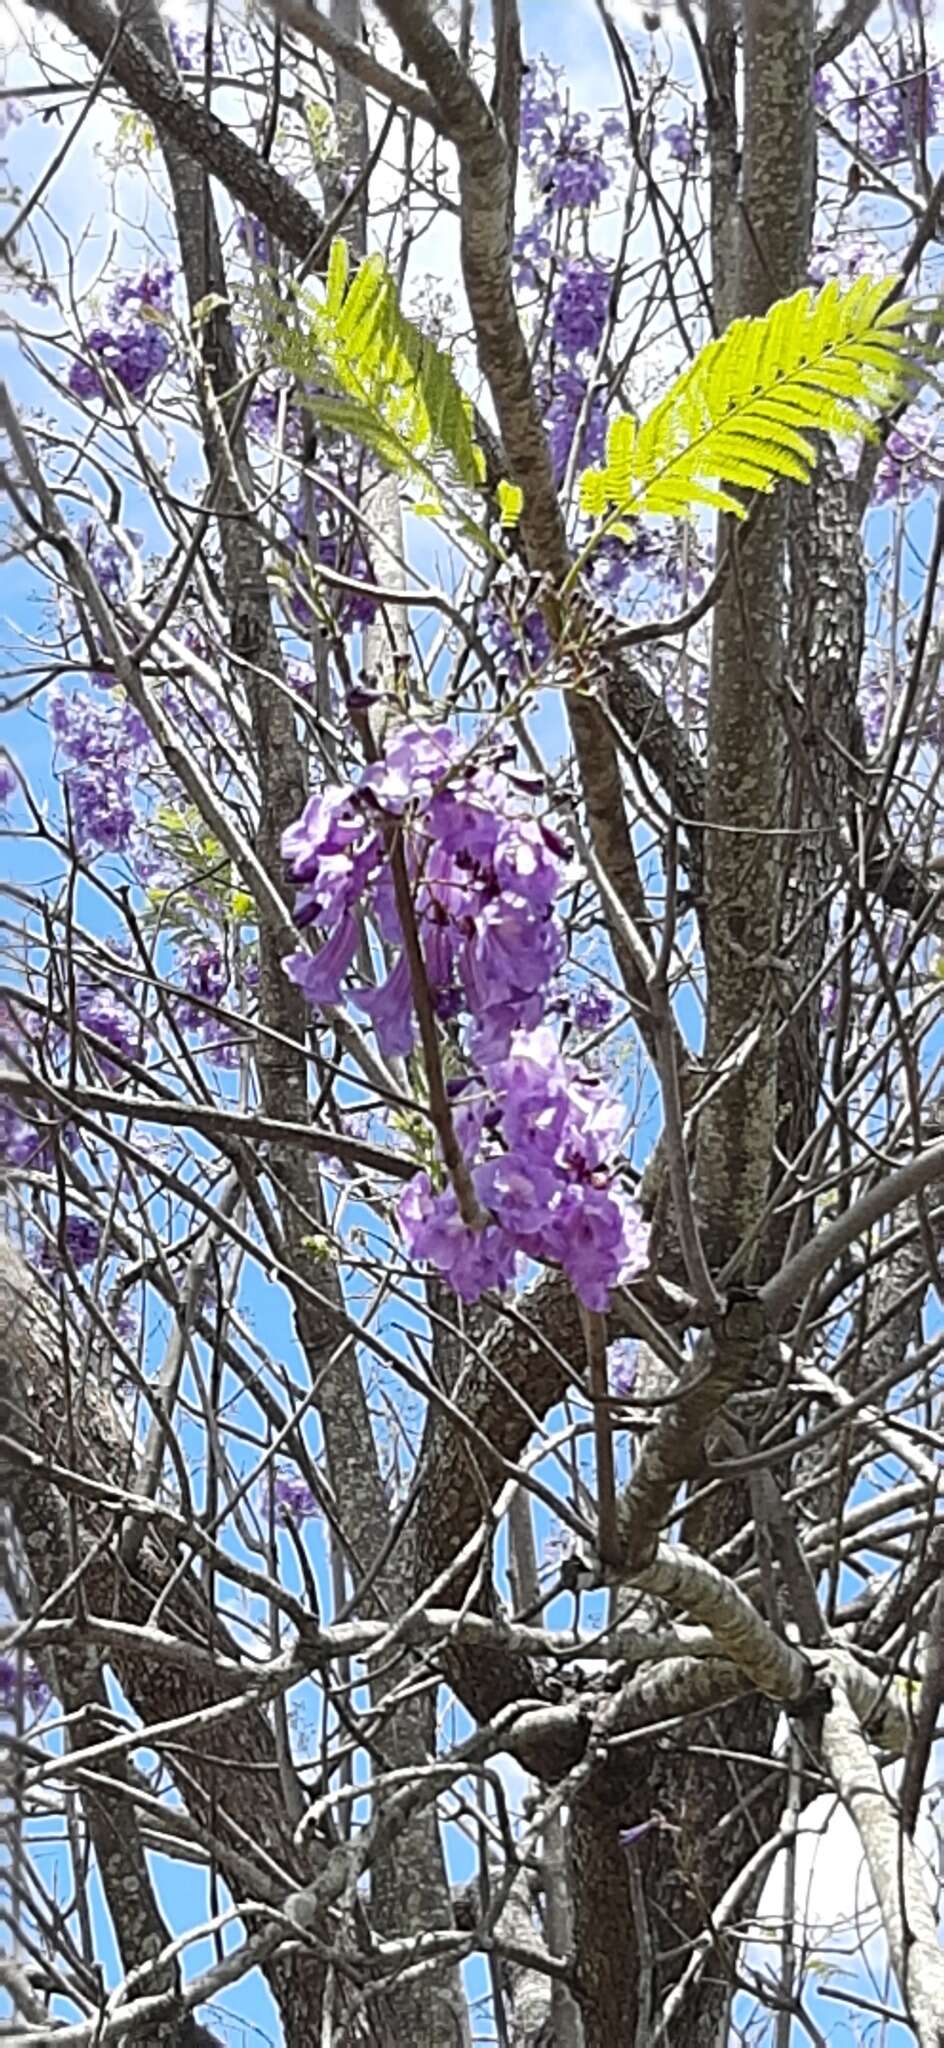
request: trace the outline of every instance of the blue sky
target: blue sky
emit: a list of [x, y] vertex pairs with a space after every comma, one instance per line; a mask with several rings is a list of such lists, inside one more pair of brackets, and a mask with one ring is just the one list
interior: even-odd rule
[[[561, 6], [558, 0], [530, 0], [524, 12], [532, 46], [543, 46], [552, 60], [565, 65], [577, 102], [592, 108], [617, 103], [603, 38], [592, 7]], [[101, 172], [93, 131], [78, 145], [67, 170], [55, 183], [50, 199], [67, 236], [77, 244], [93, 208], [90, 197], [100, 186]], [[204, 1880], [186, 1867], [163, 1858], [154, 1860], [162, 1902], [173, 1931], [184, 1932], [208, 1912]], [[268, 1995], [257, 1976], [227, 1995], [226, 2012], [236, 2017], [226, 2037], [234, 2042], [259, 2039], [256, 2029], [275, 2039], [277, 2029]], [[1, 603], [9, 647], [37, 626], [37, 593], [33, 575], [21, 565], [5, 565]], [[51, 789], [47, 742], [40, 718], [23, 709], [10, 718], [8, 742], [19, 757], [34, 789]], [[246, 1307], [271, 1338], [277, 1337], [283, 1357], [291, 1358], [293, 1346], [283, 1301], [276, 1307], [274, 1290], [255, 1277], [246, 1288]], [[25, 189], [37, 175], [57, 141], [59, 132], [33, 121], [15, 134], [17, 179]], [[19, 404], [25, 408], [49, 402], [44, 385], [22, 362], [9, 335], [0, 335], [0, 366], [13, 383]], [[25, 851], [19, 841], [7, 868], [8, 879], [23, 883], [49, 871], [48, 852]], [[83, 244], [78, 275], [83, 283], [94, 272], [105, 251], [104, 236]], [[315, 1523], [307, 1532], [311, 1555], [327, 1590], [327, 1567], [323, 1530]], [[96, 1923], [109, 1976], [115, 1978], [115, 1957], [100, 1899], [96, 1896]], [[143, 249], [144, 237], [140, 225], [121, 229], [121, 246], [128, 261]], [[196, 1973], [212, 1958], [209, 1943], [194, 1943], [187, 1956], [188, 1973]], [[136, 177], [119, 178], [119, 198], [134, 220]], [[457, 1877], [465, 1874], [470, 1854], [454, 1832], [451, 1838]], [[146, 507], [129, 498], [126, 522], [148, 531]], [[585, 1603], [584, 1618], [589, 1625], [602, 1618], [602, 1601]], [[562, 1603], [548, 1618], [557, 1626], [570, 1618], [569, 1606]], [[431, 534], [426, 538], [429, 566], [435, 568], [438, 544]], [[88, 915], [94, 926], [103, 915], [87, 892]], [[284, 1567], [289, 1584], [294, 1570], [288, 1545], [284, 1546]], [[545, 1510], [537, 1508], [538, 1533], [548, 1534]], [[895, 2028], [887, 2036], [887, 2048], [899, 2048]], [[187, 467], [186, 450], [179, 456], [181, 475]], [[58, 1852], [49, 1851], [50, 1875]], [[15, 59], [9, 77], [16, 79]], [[553, 724], [546, 728], [552, 743]]]

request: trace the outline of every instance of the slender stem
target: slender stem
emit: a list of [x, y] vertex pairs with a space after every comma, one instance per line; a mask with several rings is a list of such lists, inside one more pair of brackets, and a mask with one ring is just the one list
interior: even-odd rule
[[621, 1549], [618, 1531], [613, 1451], [608, 1398], [605, 1315], [580, 1307], [588, 1360], [597, 1472], [598, 1506], [598, 1553], [605, 1566], [618, 1567], [621, 1561]]
[[430, 1115], [438, 1136], [444, 1161], [464, 1222], [474, 1229], [483, 1229], [487, 1219], [478, 1201], [467, 1164], [456, 1137], [444, 1079], [437, 1031], [416, 920], [402, 837], [397, 833], [390, 838], [390, 856], [396, 904], [402, 930], [428, 1083]]

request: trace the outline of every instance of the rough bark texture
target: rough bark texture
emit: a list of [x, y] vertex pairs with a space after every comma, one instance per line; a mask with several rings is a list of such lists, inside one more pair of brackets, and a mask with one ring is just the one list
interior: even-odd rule
[[[700, 762], [643, 671], [613, 648], [601, 701], [573, 690], [567, 699], [583, 812], [612, 947], [638, 1027], [659, 1071], [647, 952], [649, 916], [632, 834], [621, 754], [638, 747], [674, 808], [705, 949], [708, 1024], [693, 1176], [708, 1268], [719, 1298], [673, 1389], [660, 1363], [659, 1401], [639, 1411], [634, 1469], [620, 1504], [617, 1602], [639, 1596], [631, 1624], [654, 1634], [682, 1616], [708, 1640], [659, 1658], [586, 1674], [523, 1627], [474, 1634], [494, 1596], [491, 1551], [497, 1498], [545, 1417], [584, 1376], [585, 1330], [570, 1286], [545, 1276], [514, 1313], [469, 1315], [442, 1286], [429, 1287], [431, 1373], [479, 1435], [475, 1445], [437, 1405], [426, 1415], [418, 1492], [395, 1542], [368, 1405], [332, 1262], [314, 1263], [308, 1239], [325, 1221], [316, 1153], [296, 1143], [269, 1144], [265, 1186], [240, 1152], [245, 1188], [287, 1275], [310, 1392], [322, 1418], [335, 1521], [338, 1597], [370, 1573], [363, 1613], [392, 1619], [419, 1600], [465, 1612], [443, 1627], [424, 1614], [370, 1674], [372, 1770], [399, 1772], [415, 1802], [370, 1865], [371, 1936], [414, 1937], [454, 1928], [435, 1807], [416, 1787], [437, 1743], [435, 1683], [403, 1703], [410, 1678], [445, 1680], [475, 1723], [470, 1763], [492, 1759], [491, 1725], [543, 1788], [561, 1786], [557, 1891], [572, 1887], [573, 1994], [540, 1971], [538, 1918], [520, 1873], [496, 1926], [513, 2048], [571, 2048], [645, 2042], [671, 1989], [683, 1985], [668, 2048], [719, 2048], [737, 1951], [719, 1935], [687, 1990], [686, 1970], [716, 1906], [776, 1826], [784, 1781], [766, 1765], [781, 1709], [806, 1705], [813, 1664], [783, 1631], [790, 1614], [789, 1549], [772, 1569], [770, 1495], [738, 1469], [698, 1494], [711, 1460], [748, 1453], [789, 1425], [792, 1395], [772, 1332], [819, 1265], [759, 1297], [813, 1232], [813, 1203], [791, 1201], [815, 1137], [821, 1082], [820, 990], [833, 886], [848, 869], [861, 746], [854, 709], [865, 613], [856, 492], [825, 462], [808, 494], [781, 493], [738, 538], [714, 611], [707, 762]], [[74, 1386], [59, 1332], [15, 1259], [2, 1256], [0, 1283], [9, 1340], [0, 1354], [0, 1464], [38, 1601], [62, 1607], [63, 1558], [74, 1573], [64, 1612], [149, 1624], [239, 1660], [184, 1549], [154, 1515], [132, 1566], [117, 1550], [132, 1450], [99, 1383]], [[521, 539], [558, 645], [566, 634], [567, 533], [511, 278], [518, 49], [515, 5], [497, 8], [499, 62], [490, 106], [425, 0], [380, 0], [420, 85], [406, 94], [421, 115], [427, 97], [458, 156], [462, 267], [478, 355], [499, 426], [503, 469], [524, 491]], [[762, 311], [805, 279], [815, 163], [812, 0], [744, 0], [743, 136], [738, 136], [737, 17], [728, 0], [709, 0], [700, 52], [707, 98], [715, 325]], [[210, 1838], [233, 1894], [278, 1902], [324, 1867], [329, 1838], [294, 1831], [305, 1802], [258, 1696], [128, 1646], [111, 1661], [141, 1724], [193, 1717], [165, 1750], [192, 1819]], [[306, 758], [282, 675], [251, 468], [234, 398], [238, 364], [228, 306], [218, 305], [201, 326], [205, 453], [223, 557], [230, 676], [246, 691], [258, 798], [255, 853], [277, 891], [282, 832], [305, 800]], [[299, 259], [309, 256], [322, 227], [309, 202], [177, 82], [154, 0], [139, 0], [127, 27], [99, 0], [52, 0], [52, 8], [156, 125], [169, 175], [190, 307], [226, 288], [210, 173]], [[891, 1821], [868, 1745], [841, 1687], [825, 1717], [822, 1756], [861, 1827], [919, 2041], [939, 2039], [941, 1960], [911, 1859], [892, 1869]], [[290, 930], [261, 902], [259, 1084], [266, 1122], [303, 1130], [310, 1113], [305, 1005], [281, 970]], [[120, 1828], [131, 1777], [119, 1750], [86, 1801], [89, 1824], [125, 1965], [142, 1962], [165, 1937], [138, 1834]], [[266, 1962], [288, 2048], [330, 2037], [333, 1959], [367, 1952], [358, 1904], [313, 1919], [314, 1950], [287, 1947]], [[913, 1236], [885, 1265], [874, 1316], [841, 1359], [836, 1388], [847, 1396], [896, 1371], [919, 1329], [929, 1219], [912, 1207]], [[457, 1966], [437, 1964], [434, 1974], [387, 1989], [353, 2020], [351, 2039], [447, 2048], [470, 2037]], [[940, 1546], [921, 1529], [897, 1587], [871, 1604], [860, 1639], [883, 1653], [939, 1570]], [[111, 1732], [92, 1656], [68, 1641], [54, 1650], [59, 1694], [90, 1743]], [[828, 1511], [830, 1444], [776, 1470], [798, 1526]], [[336, 98], [351, 160], [367, 151], [364, 93], [341, 70]], [[335, 53], [361, 45], [360, 0], [334, 0]], [[546, 1874], [544, 1934], [557, 1957], [572, 1925]], [[394, 581], [398, 509], [386, 484], [384, 580]], [[671, 1332], [670, 1298], [652, 1274], [638, 1294]], [[516, 1595], [536, 1604], [534, 1567], [517, 1558]], [[712, 1557], [749, 1575], [750, 1598], [707, 1563]], [[864, 8], [852, 0], [835, 34], [853, 33]], [[389, 626], [394, 653], [407, 647], [402, 609]], [[682, 1510], [688, 1552], [664, 1539]], [[369, 665], [388, 668], [378, 627]], [[364, 206], [349, 225], [355, 248], [363, 242]], [[682, 1106], [695, 1104], [693, 1062]]]
[[[87, 1612], [124, 1619], [145, 1627], [159, 1602], [170, 1628], [193, 1642], [237, 1654], [196, 1581], [156, 1534], [145, 1537], [132, 1574], [116, 1563], [116, 1510], [94, 1505], [56, 1483], [51, 1471], [69, 1469], [115, 1489], [116, 1507], [125, 1492], [130, 1447], [109, 1398], [90, 1374], [82, 1388], [72, 1382], [54, 1313], [42, 1302], [24, 1262], [0, 1245], [0, 1308], [4, 1338], [0, 1356], [0, 1484], [12, 1507], [33, 1586], [40, 1601], [62, 1610], [63, 1551], [77, 1571], [71, 1601], [78, 1620]], [[299, 1862], [271, 1727], [252, 1696], [203, 1727], [201, 1711], [229, 1695], [138, 1651], [112, 1657], [119, 1684], [143, 1728], [193, 1717], [164, 1755], [179, 1779], [184, 1804], [215, 1841], [222, 1868], [236, 1898], [260, 1897], [259, 1888], [248, 1892], [240, 1857], [260, 1848], [297, 1883], [305, 1883], [319, 1865], [317, 1847]], [[315, 1958], [275, 1958], [268, 1969], [289, 2048], [301, 2048], [321, 1997], [322, 1964]], [[141, 1944], [127, 1962], [140, 1963], [152, 1955], [162, 1928], [150, 1905], [150, 1883], [142, 1891], [129, 1887], [115, 1929]], [[108, 1844], [103, 1882], [121, 1887], [132, 1874], [133, 1834], [122, 1849]], [[67, 1655], [57, 1685], [82, 1682], [76, 1660]], [[111, 1766], [121, 1783], [122, 1752]], [[124, 1826], [120, 1804], [111, 1826]], [[23, 1450], [40, 1461], [24, 1465]], [[270, 1873], [270, 1893], [280, 1890]]]
[[[710, 911], [706, 940], [708, 991], [707, 1066], [713, 1076], [731, 1068], [699, 1121], [697, 1180], [709, 1255], [716, 1270], [753, 1236], [767, 1190], [775, 1129], [776, 1063], [771, 977], [780, 877], [781, 782], [784, 739], [782, 709], [786, 615], [784, 569], [786, 510], [782, 495], [767, 506], [741, 545], [734, 535], [734, 572], [720, 596], [713, 620], [706, 817], [706, 885]], [[760, 0], [744, 8], [744, 126], [741, 216], [734, 292], [724, 283], [726, 314], [758, 315], [804, 282], [811, 224], [815, 145], [812, 93], [813, 19], [808, 0], [780, 8]], [[741, 1275], [749, 1279], [757, 1262], [755, 1253]]]

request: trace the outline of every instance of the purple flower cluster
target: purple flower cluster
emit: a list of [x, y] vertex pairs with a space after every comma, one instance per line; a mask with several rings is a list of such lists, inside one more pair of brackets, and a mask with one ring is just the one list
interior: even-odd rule
[[257, 391], [247, 410], [247, 424], [251, 432], [260, 440], [270, 443], [276, 439], [282, 422], [282, 446], [287, 452], [300, 453], [302, 438], [302, 418], [297, 408], [284, 403], [284, 387], [275, 387]]
[[254, 215], [240, 214], [237, 219], [236, 230], [236, 239], [239, 246], [258, 266], [271, 267], [273, 260], [272, 245], [268, 230]]
[[[140, 1058], [141, 1024], [133, 1011], [123, 1002], [113, 987], [97, 985], [80, 989], [77, 998], [77, 1011], [80, 1022], [129, 1060]], [[102, 1071], [112, 1078], [120, 1078], [124, 1070], [105, 1056], [101, 1056]]]
[[[79, 1213], [66, 1215], [64, 1226], [64, 1246], [66, 1254], [76, 1268], [81, 1270], [94, 1264], [98, 1256], [101, 1243], [101, 1231], [94, 1219]], [[51, 1275], [60, 1275], [63, 1270], [63, 1258], [57, 1234], [56, 1238], [43, 1238], [38, 1246], [36, 1261], [40, 1270]]]
[[592, 207], [613, 182], [614, 171], [605, 154], [607, 143], [625, 141], [624, 123], [610, 115], [595, 132], [586, 113], [569, 111], [561, 92], [560, 74], [542, 61], [527, 68], [521, 106], [521, 156], [543, 199], [547, 213]]
[[[858, 707], [867, 748], [872, 751], [880, 745], [884, 732], [889, 709], [891, 693], [887, 663], [882, 669], [870, 668], [861, 678], [858, 694]], [[899, 680], [896, 672], [894, 693], [897, 698]]]
[[[173, 21], [166, 21], [166, 31], [173, 56], [179, 70], [185, 73], [204, 72], [206, 63], [206, 34], [204, 29], [185, 29]], [[214, 76], [227, 67], [236, 68], [245, 61], [248, 51], [247, 39], [242, 35], [217, 25], [214, 33], [211, 56], [211, 71]]]
[[[212, 944], [201, 944], [195, 948], [182, 951], [178, 963], [182, 970], [184, 985], [189, 994], [207, 1004], [217, 1004], [223, 1000], [229, 984], [229, 968], [219, 948]], [[205, 1013], [199, 1009], [187, 1013], [186, 1027], [205, 1023]], [[183, 1022], [185, 1006], [181, 1005], [178, 1014]]]
[[15, 1712], [19, 1700], [23, 1699], [34, 1713], [41, 1714], [51, 1697], [49, 1688], [34, 1665], [29, 1661], [22, 1663], [13, 1655], [0, 1652], [0, 1711], [9, 1715]]
[[546, 990], [563, 957], [565, 941], [552, 907], [564, 879], [567, 849], [555, 833], [526, 814], [514, 778], [490, 763], [469, 763], [459, 739], [447, 728], [411, 728], [395, 736], [383, 761], [365, 770], [356, 789], [330, 788], [310, 799], [301, 817], [282, 837], [291, 878], [301, 887], [295, 913], [299, 924], [318, 923], [332, 934], [317, 954], [294, 953], [285, 968], [314, 1004], [337, 1003], [357, 948], [356, 903], [369, 891], [378, 928], [387, 945], [401, 949], [397, 963], [384, 985], [351, 987], [350, 1000], [370, 1017], [384, 1052], [405, 1055], [415, 1042], [412, 993], [387, 852], [385, 824], [400, 826], [414, 889], [415, 912], [429, 986], [437, 1012], [444, 1018], [468, 1015], [472, 1022], [477, 1053], [506, 1051], [511, 1031], [539, 1022]]
[[321, 1511], [317, 1498], [306, 1482], [290, 1468], [281, 1468], [275, 1476], [272, 1485], [275, 1519], [284, 1525], [300, 1522], [320, 1515]]
[[550, 267], [555, 258], [554, 240], [548, 232], [545, 216], [530, 219], [518, 232], [513, 243], [513, 258], [518, 285], [528, 289], [537, 289], [541, 283], [542, 276]]
[[166, 330], [155, 320], [146, 317], [147, 312], [167, 314], [170, 309], [174, 272], [166, 266], [156, 271], [144, 271], [137, 279], [120, 281], [111, 294], [109, 306], [115, 325], [93, 327], [86, 336], [87, 358], [77, 359], [70, 368], [68, 386], [73, 395], [85, 401], [109, 397], [100, 369], [105, 368], [132, 398], [143, 399], [155, 378], [165, 369], [172, 356], [172, 345]]
[[145, 270], [136, 277], [120, 279], [111, 292], [108, 308], [115, 319], [122, 318], [130, 308], [140, 309], [146, 306], [165, 314], [171, 311], [175, 273], [173, 266], [165, 265], [152, 270]]
[[613, 604], [632, 603], [634, 614], [641, 609], [640, 601], [650, 595], [660, 611], [670, 601], [691, 602], [704, 592], [712, 554], [704, 537], [681, 521], [659, 525], [636, 525], [629, 540], [607, 535], [595, 550], [588, 571], [594, 590]]
[[666, 146], [672, 159], [682, 165], [697, 168], [700, 156], [697, 135], [697, 121], [667, 123], [660, 131], [662, 140]]
[[940, 486], [943, 471], [941, 458], [934, 449], [938, 429], [936, 417], [932, 413], [914, 411], [888, 435], [876, 473], [871, 502], [877, 506], [892, 501], [903, 503], [913, 500], [929, 485]]
[[552, 651], [550, 632], [541, 610], [536, 607], [528, 609], [524, 616], [516, 620], [511, 615], [500, 586], [496, 586], [492, 596], [481, 608], [480, 622], [486, 636], [508, 674], [517, 680], [527, 673], [535, 674], [549, 658]]
[[[0, 1006], [0, 1167], [49, 1167], [52, 1155], [49, 1106], [39, 1096], [34, 1100], [18, 1094], [14, 1099], [2, 1089], [2, 1069], [6, 1065], [18, 1074], [33, 1063], [35, 1043], [41, 1039], [47, 1051], [56, 1047], [57, 1034], [49, 1032], [47, 1019], [39, 1013], [19, 1009], [4, 1001]], [[70, 1146], [75, 1142], [74, 1126], [60, 1125], [60, 1134]]]
[[[860, 148], [880, 166], [904, 160], [912, 149], [940, 132], [944, 123], [944, 65], [938, 63], [923, 67], [905, 56], [906, 69], [897, 77], [870, 69], [864, 61], [859, 63], [856, 74], [856, 92], [850, 97], [835, 97], [834, 104], [835, 119], [848, 131]], [[833, 97], [832, 80], [818, 73], [814, 92], [819, 106], [828, 107]]]
[[[566, 473], [587, 394], [587, 380], [576, 367], [557, 367], [551, 388], [545, 391], [545, 420], [556, 481], [560, 483]], [[604, 393], [593, 391], [580, 440], [579, 459], [581, 467], [597, 465], [603, 461], [606, 438], [606, 410]]]
[[143, 399], [151, 382], [166, 368], [172, 350], [167, 336], [155, 325], [128, 328], [123, 334], [99, 327], [91, 329], [86, 338], [86, 345], [95, 361], [76, 360], [71, 366], [68, 381], [69, 389], [74, 396], [85, 401], [109, 397], [96, 363], [103, 365], [133, 398]]
[[[86, 521], [79, 527], [77, 536], [104, 595], [113, 602], [126, 591], [131, 579], [131, 561], [128, 554], [111, 532], [94, 521]], [[136, 530], [125, 529], [130, 547], [139, 550], [143, 543], [143, 535]]]
[[180, 72], [195, 72], [203, 68], [203, 38], [199, 31], [184, 32], [174, 22], [167, 22], [167, 36], [175, 62]]
[[22, 1112], [22, 1105], [15, 1104], [0, 1091], [0, 1166], [11, 1168], [23, 1167], [31, 1164], [38, 1165], [46, 1148], [46, 1136], [29, 1122]]
[[9, 761], [0, 759], [0, 810], [7, 809], [18, 788], [17, 777]]
[[599, 348], [607, 322], [612, 282], [610, 271], [599, 262], [573, 262], [564, 265], [553, 308], [552, 334], [557, 353], [571, 360], [583, 353], [595, 354]]
[[606, 991], [586, 983], [576, 991], [571, 1001], [571, 1014], [575, 1027], [581, 1032], [594, 1032], [603, 1029], [612, 1018], [613, 1000]]
[[[646, 1233], [637, 1209], [616, 1184], [612, 1161], [624, 1114], [596, 1077], [565, 1061], [544, 1018], [566, 941], [554, 907], [567, 875], [567, 847], [554, 831], [529, 813], [523, 799], [534, 787], [506, 767], [503, 755], [471, 759], [451, 729], [412, 727], [396, 734], [382, 760], [366, 769], [356, 788], [330, 788], [313, 796], [282, 842], [298, 892], [296, 920], [319, 925], [330, 934], [317, 953], [299, 952], [285, 960], [285, 969], [315, 1006], [349, 1000], [370, 1018], [384, 1053], [406, 1055], [415, 1042], [413, 989], [388, 856], [390, 830], [395, 827], [403, 846], [426, 977], [435, 1011], [446, 1022], [466, 1019], [473, 1074], [450, 1083], [454, 1127], [484, 1219], [479, 1229], [465, 1224], [451, 1186], [436, 1190], [428, 1174], [417, 1174], [400, 1201], [400, 1223], [411, 1254], [434, 1265], [465, 1300], [512, 1281], [519, 1256], [561, 1265], [587, 1307], [606, 1307], [612, 1285], [645, 1265]], [[381, 986], [346, 985], [360, 943], [355, 908], [364, 898], [396, 960]]]
[[124, 851], [128, 848], [135, 822], [133, 796], [149, 746], [149, 736], [141, 718], [126, 701], [104, 702], [92, 692], [65, 694], [57, 688], [50, 693], [49, 724], [58, 752], [77, 845], [86, 850]]
[[811, 283], [821, 285], [836, 277], [843, 286], [851, 284], [858, 277], [870, 272], [881, 277], [888, 268], [888, 254], [876, 237], [868, 233], [855, 232], [844, 236], [832, 244], [821, 240], [813, 243], [808, 274]]
[[505, 1288], [514, 1276], [518, 1257], [562, 1267], [581, 1301], [591, 1310], [606, 1311], [613, 1287], [643, 1271], [648, 1258], [648, 1233], [637, 1206], [618, 1185], [613, 1165], [625, 1112], [597, 1078], [565, 1060], [548, 1025], [513, 1033], [507, 1057], [488, 1062], [463, 1087], [464, 1123], [456, 1119], [457, 1135], [462, 1134], [476, 1196], [489, 1221], [479, 1230], [464, 1223], [452, 1187], [436, 1192], [427, 1173], [418, 1174], [400, 1198], [399, 1219], [410, 1254], [433, 1263], [463, 1300], [476, 1300], [487, 1287]]
[[240, 1039], [232, 1034], [233, 1028], [229, 1020], [214, 1014], [214, 1007], [224, 1002], [230, 986], [230, 967], [220, 946], [209, 939], [182, 944], [176, 955], [176, 971], [190, 1000], [175, 999], [175, 1016], [180, 1027], [211, 1047], [213, 1059], [218, 1066], [232, 1067], [238, 1063]]

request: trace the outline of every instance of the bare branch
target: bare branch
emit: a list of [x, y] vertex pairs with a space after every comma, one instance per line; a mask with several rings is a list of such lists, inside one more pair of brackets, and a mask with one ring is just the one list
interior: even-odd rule
[[823, 1757], [837, 1792], [857, 1828], [877, 1899], [891, 1962], [906, 2010], [921, 2048], [938, 2048], [944, 2023], [944, 1955], [939, 1944], [937, 1926], [915, 1849], [900, 1825], [847, 1693], [838, 1685], [823, 1721], [821, 1741]]

